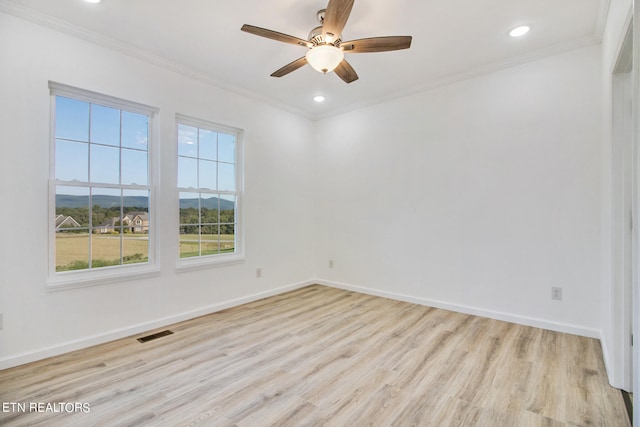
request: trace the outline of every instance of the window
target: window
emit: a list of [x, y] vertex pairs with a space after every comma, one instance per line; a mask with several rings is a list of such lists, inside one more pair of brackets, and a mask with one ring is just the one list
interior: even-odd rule
[[52, 236], [52, 262], [51, 271], [54, 281], [74, 280], [69, 277], [95, 278], [98, 272], [129, 271], [136, 265], [147, 267], [153, 263], [153, 232], [152, 187], [150, 169], [150, 123], [155, 112], [153, 108], [50, 82], [52, 98], [52, 141], [51, 198], [54, 211], [49, 213], [54, 224]]
[[179, 259], [196, 258], [207, 263], [241, 259], [241, 225], [239, 221], [239, 210], [241, 195], [240, 134], [239, 130], [181, 116], [177, 116], [178, 163], [179, 221]]

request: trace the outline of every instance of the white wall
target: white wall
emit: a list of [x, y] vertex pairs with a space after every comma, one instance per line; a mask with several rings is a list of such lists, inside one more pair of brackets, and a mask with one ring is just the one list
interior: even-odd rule
[[[601, 62], [600, 45], [551, 57], [320, 121], [316, 127], [318, 208], [318, 275], [327, 283], [438, 306], [598, 337], [601, 326], [601, 265]], [[563, 287], [563, 301], [551, 301], [551, 286]]]
[[[0, 313], [4, 314], [4, 326], [0, 333], [0, 368], [156, 326], [181, 318], [203, 313], [241, 300], [275, 292], [281, 287], [295, 286], [315, 276], [314, 246], [309, 237], [313, 226], [309, 213], [312, 202], [309, 149], [313, 136], [313, 123], [303, 118], [211, 86], [114, 51], [0, 13], [0, 184], [0, 222], [3, 226], [3, 237], [0, 241]], [[57, 292], [46, 292], [48, 202], [47, 187], [49, 156], [49, 80], [74, 86], [157, 107], [160, 111], [161, 187], [159, 192], [161, 273], [159, 277]], [[175, 199], [176, 151], [174, 121], [176, 112], [243, 129], [245, 149], [245, 180], [246, 260], [239, 265], [176, 273], [178, 205]], [[256, 279], [256, 267], [262, 267], [263, 277]]]

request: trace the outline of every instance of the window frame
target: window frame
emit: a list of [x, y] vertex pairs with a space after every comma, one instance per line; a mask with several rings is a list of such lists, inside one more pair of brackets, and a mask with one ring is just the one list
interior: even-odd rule
[[[175, 117], [175, 130], [174, 134], [175, 142], [175, 197], [178, 229], [176, 235], [178, 239], [177, 243], [176, 272], [236, 264], [244, 262], [244, 221], [243, 198], [244, 193], [243, 140], [244, 133], [241, 129], [177, 113]], [[180, 218], [180, 192], [203, 192], [203, 188], [187, 188], [178, 186], [179, 170], [179, 125], [183, 125], [201, 129], [235, 136], [235, 191], [211, 190], [204, 189], [205, 194], [234, 195], [236, 200], [235, 213], [235, 251], [231, 253], [222, 253], [196, 256], [185, 258], [180, 258], [180, 239], [179, 229], [181, 225]]]
[[[49, 80], [50, 100], [49, 170], [48, 201], [48, 253], [49, 257], [47, 289], [51, 291], [97, 285], [125, 280], [159, 275], [159, 237], [157, 219], [156, 183], [158, 182], [158, 167], [159, 163], [157, 145], [158, 108], [50, 81]], [[134, 190], [138, 187], [149, 191], [148, 215], [151, 226], [148, 235], [148, 259], [147, 263], [125, 264], [96, 268], [67, 271], [56, 271], [56, 229], [55, 225], [56, 209], [56, 189], [57, 185], [85, 187], [130, 189]], [[56, 180], [55, 168], [56, 156], [56, 96], [64, 97], [133, 113], [146, 115], [149, 121], [148, 125], [147, 148], [148, 181], [146, 186], [129, 186], [121, 184], [101, 184], [91, 183], [89, 176], [86, 182]]]

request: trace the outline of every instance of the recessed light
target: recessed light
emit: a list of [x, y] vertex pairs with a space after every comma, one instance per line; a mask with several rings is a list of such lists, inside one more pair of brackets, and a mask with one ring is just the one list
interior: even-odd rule
[[85, 2], [89, 3], [96, 4], [101, 2], [101, 0], [85, 0]]
[[516, 37], [520, 37], [526, 34], [530, 31], [531, 27], [524, 25], [526, 26], [519, 26], [511, 30], [509, 33], [510, 36], [515, 38]]
[[323, 103], [321, 102], [325, 101], [325, 97], [321, 95], [316, 95], [318, 96], [314, 96], [313, 100], [318, 103]]

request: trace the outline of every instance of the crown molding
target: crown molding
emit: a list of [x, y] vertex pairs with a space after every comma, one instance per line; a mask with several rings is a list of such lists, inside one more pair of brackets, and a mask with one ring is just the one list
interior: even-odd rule
[[125, 42], [89, 30], [69, 23], [63, 20], [44, 14], [22, 5], [17, 4], [9, 0], [0, 0], [0, 11], [7, 14], [100, 46], [165, 69], [225, 91], [266, 104], [311, 120], [314, 118], [306, 112], [282, 103], [277, 102], [267, 97], [261, 96], [249, 90], [224, 82], [192, 68], [166, 58], [135, 47]]
[[601, 35], [595, 34], [589, 35], [554, 45], [511, 58], [494, 62], [458, 73], [449, 75], [431, 80], [423, 84], [404, 90], [397, 91], [393, 94], [362, 102], [351, 104], [345, 107], [337, 109], [327, 113], [317, 115], [312, 118], [316, 121], [321, 120], [378, 104], [426, 92], [456, 83], [518, 66], [575, 50], [599, 44], [601, 41]]

